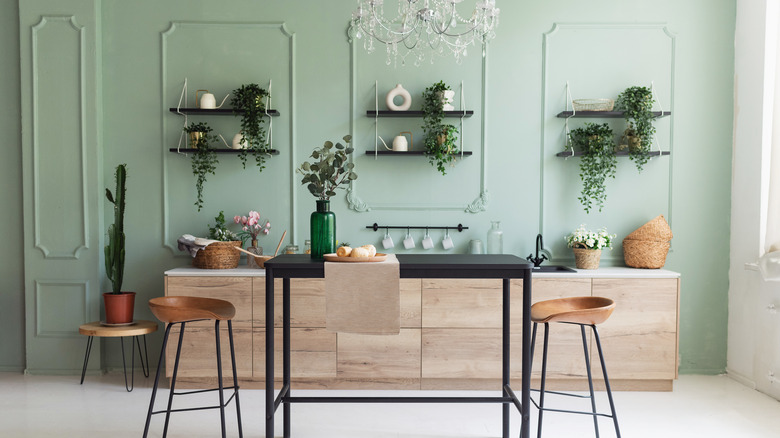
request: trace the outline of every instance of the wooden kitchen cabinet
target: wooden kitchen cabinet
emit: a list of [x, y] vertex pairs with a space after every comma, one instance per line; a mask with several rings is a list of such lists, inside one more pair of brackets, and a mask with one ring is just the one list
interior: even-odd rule
[[[291, 371], [295, 388], [384, 389], [496, 389], [501, 381], [501, 280], [441, 279], [401, 279], [401, 333], [397, 335], [366, 335], [328, 332], [325, 328], [324, 279], [291, 279]], [[613, 389], [670, 390], [677, 373], [677, 350], [679, 279], [673, 272], [662, 278], [607, 278], [538, 276], [533, 281], [533, 302], [564, 297], [599, 295], [614, 299], [618, 305], [610, 319], [599, 327]], [[247, 276], [166, 276], [166, 294], [215, 297], [231, 301], [237, 308], [234, 330], [239, 377], [243, 388], [264, 388], [265, 371], [265, 277], [247, 269]], [[587, 384], [579, 326], [551, 323], [548, 359], [548, 381], [550, 389], [587, 389]], [[187, 324], [180, 368], [182, 387], [203, 387], [216, 376], [213, 323]], [[514, 383], [519, 383], [521, 363], [522, 280], [511, 280], [511, 375]], [[276, 380], [281, 381], [281, 346], [282, 280], [277, 279], [275, 286], [275, 321]], [[540, 375], [543, 332], [541, 324], [538, 329], [532, 375], [536, 381]], [[601, 375], [593, 337], [588, 329], [586, 336], [597, 386]], [[225, 325], [222, 340], [224, 376], [231, 376]], [[166, 357], [167, 375], [171, 373], [177, 335], [173, 332]], [[638, 270], [627, 270], [634, 276]]]

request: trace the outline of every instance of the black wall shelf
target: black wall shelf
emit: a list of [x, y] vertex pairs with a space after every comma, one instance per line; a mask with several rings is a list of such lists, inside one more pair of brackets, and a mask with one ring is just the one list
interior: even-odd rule
[[[568, 151], [563, 151], [556, 154], [557, 157], [562, 157], [581, 156], [585, 154], [581, 151], [575, 151], [573, 156], [571, 150], [566, 150]], [[666, 156], [670, 155], [670, 151], [659, 151], [649, 151], [648, 154], [650, 156]], [[618, 151], [614, 154], [617, 156], [627, 156], [629, 155], [628, 151]]]
[[[563, 111], [557, 114], [557, 118], [567, 118], [571, 117], [578, 118], [624, 118], [624, 111], [575, 111]], [[656, 111], [652, 113], [655, 118], [670, 116], [672, 112], [668, 111]]]
[[[193, 108], [169, 108], [169, 111], [173, 113], [181, 113], [191, 115], [228, 115], [241, 114], [245, 111], [241, 110], [235, 110], [231, 108], [217, 108], [213, 109]], [[270, 108], [267, 112], [269, 116], [278, 116], [280, 115], [278, 111]]]
[[[410, 151], [398, 151], [380, 150], [376, 151], [370, 150], [366, 151], [366, 155], [375, 156], [379, 155], [386, 156], [420, 156], [425, 155], [425, 151], [420, 150]], [[471, 156], [473, 152], [469, 151], [464, 151], [463, 154], [465, 156]], [[462, 155], [461, 153], [457, 153], [456, 156]]]
[[[388, 110], [381, 110], [377, 111], [373, 110], [368, 110], [365, 114], [369, 117], [420, 117], [424, 116], [424, 112], [420, 110], [394, 111]], [[464, 111], [444, 111], [444, 117], [472, 117], [475, 112], [472, 110], [466, 110], [464, 116]]]
[[[174, 148], [170, 148], [169, 151], [171, 152], [194, 153], [198, 150], [197, 149], [189, 148], [179, 148], [181, 149]], [[242, 149], [231, 149], [219, 148], [217, 149], [212, 149], [217, 153], [233, 153], [238, 154]], [[270, 155], [278, 155], [281, 153], [275, 149], [271, 149], [269, 152]]]

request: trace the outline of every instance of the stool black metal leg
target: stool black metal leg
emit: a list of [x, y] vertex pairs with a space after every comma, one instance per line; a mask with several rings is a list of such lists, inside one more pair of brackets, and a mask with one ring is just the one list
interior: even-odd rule
[[536, 336], [537, 332], [537, 325], [538, 325], [535, 321], [533, 324], [532, 336], [531, 337], [530, 354], [531, 362], [529, 368], [532, 366], [535, 349]]
[[215, 322], [216, 355], [217, 366], [218, 382], [219, 404], [222, 438], [226, 438], [225, 412], [224, 409], [225, 407], [223, 389], [222, 370], [219, 325], [220, 321], [218, 318]]
[[542, 428], [544, 408], [545, 389], [546, 379], [547, 359], [548, 353], [549, 323], [544, 323], [544, 337], [543, 348], [542, 367], [540, 389], [539, 408], [539, 412], [537, 430], [537, 438], [541, 438], [542, 434]]
[[594, 391], [593, 386], [592, 374], [590, 361], [586, 335], [584, 325], [580, 325], [585, 361], [586, 370], [588, 379], [590, 395], [591, 404], [592, 408], [595, 433], [596, 438], [599, 438], [599, 432], [598, 421]]
[[169, 398], [167, 407], [164, 426], [163, 433], [163, 438], [167, 437], [167, 433], [172, 405], [179, 363], [181, 350], [185, 328], [185, 322], [181, 322], [181, 327], [179, 337], [177, 350], [173, 372], [172, 377], [170, 388]]
[[595, 325], [590, 325], [593, 331], [597, 346], [601, 365], [607, 394], [610, 406], [613, 421], [615, 428], [617, 438], [621, 438], [617, 417], [607, 373], [604, 357], [599, 335]]
[[234, 390], [235, 401], [238, 425], [239, 438], [243, 438], [242, 424], [240, 407], [239, 392], [239, 385], [238, 383], [234, 344], [233, 337], [232, 320], [228, 320], [227, 324], [228, 324], [229, 337], [231, 356]]
[[81, 380], [80, 384], [83, 384], [88, 363], [89, 355], [90, 357], [92, 343], [93, 339], [93, 336], [89, 336], [87, 341], [87, 345], [86, 349], [84, 362], [82, 371]]
[[[157, 390], [159, 381], [160, 374], [162, 369], [163, 359], [165, 355], [165, 351], [169, 335], [172, 325], [170, 322], [166, 328], [166, 329], [160, 355], [154, 383], [153, 387], [144, 431], [143, 438], [147, 437], [148, 433], [152, 414]], [[147, 357], [148, 360], [148, 354]]]

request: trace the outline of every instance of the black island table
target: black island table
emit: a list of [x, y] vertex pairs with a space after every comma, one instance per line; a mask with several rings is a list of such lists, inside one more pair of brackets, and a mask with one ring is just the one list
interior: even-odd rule
[[[283, 405], [283, 438], [290, 438], [291, 420], [290, 404], [296, 403], [502, 403], [502, 438], [509, 438], [509, 426], [510, 402], [521, 412], [521, 438], [529, 438], [531, 347], [531, 275], [533, 264], [514, 255], [417, 254], [396, 254], [400, 267], [400, 278], [444, 278], [503, 279], [502, 343], [502, 395], [493, 397], [297, 397], [291, 396], [290, 323], [290, 278], [324, 278], [324, 261], [313, 260], [309, 254], [298, 255], [292, 254], [278, 256], [265, 262], [266, 276], [266, 308], [265, 321], [274, 321], [274, 278], [283, 278], [283, 374], [282, 387], [276, 398], [274, 388], [274, 324], [266, 324], [266, 438], [274, 438], [274, 415], [279, 406]], [[510, 386], [510, 279], [523, 279], [522, 342], [522, 381], [519, 399]]]

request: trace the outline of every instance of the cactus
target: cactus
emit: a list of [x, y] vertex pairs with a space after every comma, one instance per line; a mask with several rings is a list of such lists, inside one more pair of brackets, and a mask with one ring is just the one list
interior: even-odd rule
[[115, 175], [116, 185], [116, 199], [112, 194], [111, 190], [106, 187], [106, 197], [114, 206], [114, 223], [108, 227], [108, 243], [105, 247], [105, 266], [108, 279], [112, 282], [113, 294], [120, 294], [122, 285], [125, 255], [125, 237], [123, 224], [124, 220], [125, 200], [126, 164], [121, 164], [117, 166]]

